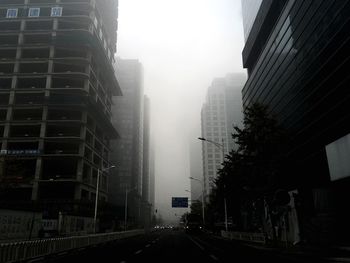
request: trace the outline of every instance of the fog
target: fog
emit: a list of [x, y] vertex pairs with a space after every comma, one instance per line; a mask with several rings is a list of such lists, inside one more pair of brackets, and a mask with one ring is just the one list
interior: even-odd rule
[[117, 51], [117, 56], [123, 59], [137, 59], [142, 63], [144, 70], [144, 88], [151, 101], [151, 127], [155, 142], [156, 208], [164, 220], [176, 220], [187, 209], [171, 209], [171, 196], [191, 196], [185, 189], [190, 189], [189, 143], [194, 142], [200, 134], [200, 110], [205, 98], [206, 91], [215, 77], [222, 77], [231, 72], [243, 72], [241, 54], [244, 42], [241, 9], [241, 2], [236, 0], [119, 0], [119, 21]]

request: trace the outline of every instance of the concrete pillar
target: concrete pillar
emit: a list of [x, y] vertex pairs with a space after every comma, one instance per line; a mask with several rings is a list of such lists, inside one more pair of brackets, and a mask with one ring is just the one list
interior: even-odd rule
[[79, 200], [81, 199], [81, 195], [82, 189], [81, 184], [77, 184], [75, 187], [74, 198], [75, 200]]
[[37, 159], [36, 166], [36, 170], [33, 184], [32, 193], [32, 198], [31, 198], [33, 201], [38, 200], [39, 194], [39, 181], [41, 177], [42, 165], [42, 157], [40, 157]]

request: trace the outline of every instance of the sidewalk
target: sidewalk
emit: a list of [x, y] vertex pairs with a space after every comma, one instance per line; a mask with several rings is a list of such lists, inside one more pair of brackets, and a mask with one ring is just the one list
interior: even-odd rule
[[322, 261], [329, 262], [350, 262], [350, 246], [330, 246], [326, 247], [307, 245], [309, 244], [304, 244], [284, 246], [278, 245], [280, 246], [272, 246], [272, 244], [255, 244], [247, 242], [241, 242], [243, 245], [251, 247], [255, 249], [276, 253], [282, 257], [288, 257], [307, 259], [308, 257], [311, 261], [316, 258]]
[[[290, 258], [299, 259], [304, 262], [307, 260], [307, 262], [350, 262], [350, 244], [341, 244], [329, 246], [319, 246], [302, 243], [296, 245], [288, 244], [281, 242], [278, 244], [266, 243], [268, 244], [239, 240], [233, 240], [231, 241], [237, 242], [245, 246], [253, 248], [268, 253], [272, 253], [282, 258]], [[230, 240], [221, 236], [215, 235], [216, 237], [221, 239]], [[207, 233], [210, 234], [214, 233]]]

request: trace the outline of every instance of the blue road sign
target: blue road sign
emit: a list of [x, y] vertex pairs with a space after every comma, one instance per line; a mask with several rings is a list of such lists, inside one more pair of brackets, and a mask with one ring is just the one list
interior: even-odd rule
[[187, 208], [188, 206], [188, 197], [172, 197], [172, 207], [178, 207]]

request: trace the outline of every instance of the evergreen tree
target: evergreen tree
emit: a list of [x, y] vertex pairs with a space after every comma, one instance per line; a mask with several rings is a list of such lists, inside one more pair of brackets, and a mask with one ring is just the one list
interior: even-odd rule
[[285, 158], [283, 154], [283, 149], [286, 139], [285, 133], [275, 118], [271, 115], [267, 106], [257, 103], [255, 103], [245, 109], [244, 113], [243, 128], [234, 125], [234, 131], [232, 137], [237, 147], [226, 156], [223, 168], [219, 170], [218, 176], [215, 182], [216, 187], [213, 189], [208, 207], [213, 215], [218, 215], [213, 220], [222, 220], [224, 211], [223, 210], [222, 200], [226, 197], [229, 214], [233, 219], [233, 223], [238, 229], [249, 230], [257, 230], [260, 226], [261, 213], [263, 213], [264, 198], [271, 195], [279, 188], [283, 186], [280, 175], [281, 167], [283, 167], [285, 162]]

